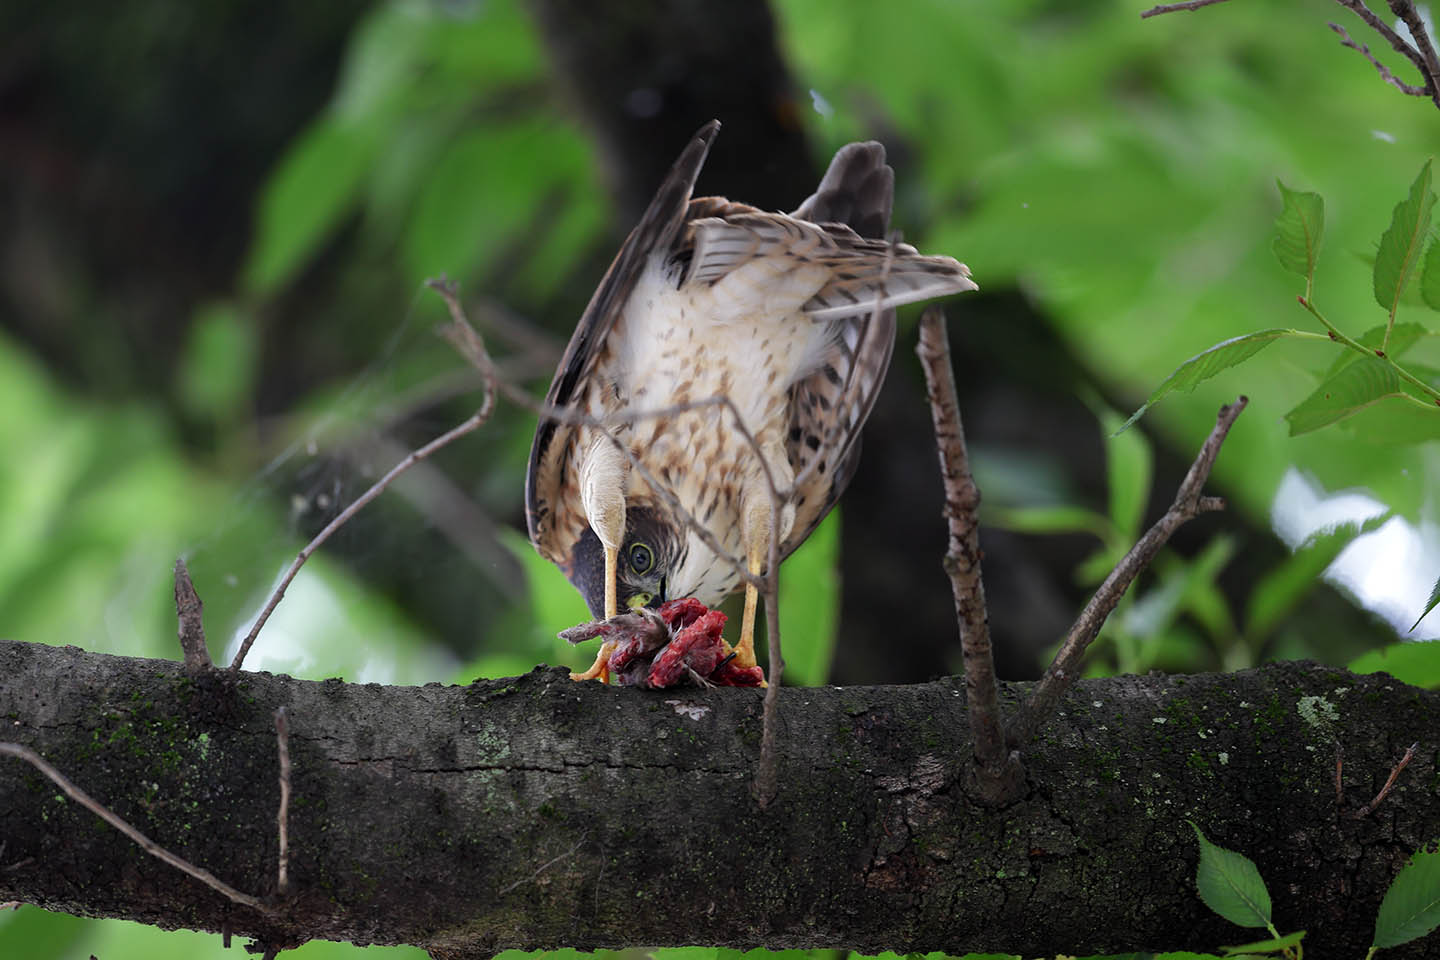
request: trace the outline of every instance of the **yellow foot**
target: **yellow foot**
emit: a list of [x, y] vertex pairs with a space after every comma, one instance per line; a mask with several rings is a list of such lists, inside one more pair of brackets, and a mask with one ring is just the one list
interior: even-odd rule
[[[735, 663], [741, 667], [756, 667], [757, 663], [754, 650], [754, 633], [758, 600], [758, 590], [753, 584], [747, 583], [745, 594], [745, 603], [742, 619], [741, 634], [738, 643], [734, 649], [735, 655]], [[769, 684], [762, 679], [760, 686], [765, 688]], [[758, 569], [758, 562], [752, 565], [752, 571]]]
[[590, 668], [582, 673], [571, 672], [571, 677], [573, 681], [600, 679], [602, 683], [608, 683], [610, 677], [609, 660], [614, 647], [614, 641], [607, 640], [601, 645], [594, 662]]

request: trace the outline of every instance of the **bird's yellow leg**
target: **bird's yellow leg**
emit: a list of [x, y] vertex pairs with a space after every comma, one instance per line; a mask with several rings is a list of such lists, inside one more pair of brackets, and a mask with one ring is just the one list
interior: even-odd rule
[[[617, 583], [618, 547], [604, 546], [605, 568], [605, 617], [608, 621], [618, 614]], [[571, 679], [578, 681], [598, 678], [605, 683], [610, 682], [609, 659], [615, 643], [607, 639], [601, 646], [591, 667], [583, 673], [572, 672]]]
[[617, 587], [618, 547], [604, 546], [605, 577], [605, 616], [607, 620], [614, 618], [618, 612]]
[[[754, 633], [759, 594], [756, 585], [751, 582], [746, 582], [745, 600], [739, 641], [735, 649], [736, 657], [735, 662], [741, 667], [751, 667], [757, 665], [754, 650]], [[753, 538], [747, 552], [747, 567], [750, 573], [758, 575], [763, 568], [764, 557], [768, 550], [768, 544], [757, 543], [758, 538]]]

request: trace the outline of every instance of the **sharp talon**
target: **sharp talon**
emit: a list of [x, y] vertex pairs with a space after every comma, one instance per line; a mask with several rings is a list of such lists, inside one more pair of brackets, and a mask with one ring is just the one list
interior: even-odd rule
[[613, 640], [606, 640], [601, 646], [594, 662], [589, 669], [581, 673], [572, 672], [569, 677], [574, 681], [581, 681], [595, 679], [600, 679], [602, 683], [608, 683], [610, 678], [609, 660], [615, 645]]

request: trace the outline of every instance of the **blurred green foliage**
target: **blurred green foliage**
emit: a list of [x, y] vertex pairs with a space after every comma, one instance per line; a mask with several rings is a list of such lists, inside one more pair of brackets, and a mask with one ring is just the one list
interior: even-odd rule
[[[1217, 464], [1216, 479], [1239, 508], [1263, 523], [1282, 474], [1296, 468], [1330, 489], [1362, 487], [1412, 521], [1433, 507], [1437, 464], [1427, 447], [1374, 445], [1375, 429], [1289, 435], [1282, 416], [1337, 370], [1329, 342], [1259, 352], [1287, 332], [1294, 290], [1270, 251], [1274, 218], [1314, 192], [1332, 199], [1325, 226], [1341, 245], [1321, 274], [1328, 313], [1351, 330], [1369, 325], [1382, 261], [1363, 239], [1382, 235], [1421, 160], [1440, 146], [1433, 113], [1384, 84], [1303, 5], [1244, 5], [1142, 23], [1126, 2], [902, 0], [888, 5], [775, 0], [775, 15], [797, 84], [824, 99], [825, 111], [806, 118], [819, 156], [853, 138], [881, 135], [904, 170], [895, 218], [922, 247], [965, 258], [987, 289], [1016, 285], [1041, 305], [1072, 349], [1115, 394], [1146, 397], [1179, 360], [1232, 337], [1213, 369], [1155, 409], [1152, 428], [1183, 450], [1208, 433], [1217, 406], [1244, 391], [1253, 402]], [[331, 99], [279, 157], [256, 200], [254, 231], [230, 289], [214, 289], [189, 321], [168, 405], [100, 401], [62, 382], [16, 341], [0, 334], [0, 443], [15, 454], [0, 460], [0, 628], [6, 636], [134, 655], [176, 657], [168, 573], [175, 555], [190, 556], [218, 658], [302, 541], [307, 517], [333, 508], [347, 490], [284, 497], [284, 475], [373, 432], [394, 411], [420, 408], [432, 436], [456, 422], [425, 393], [438, 374], [464, 373], [460, 360], [418, 328], [441, 314], [419, 281], [444, 272], [516, 309], [533, 310], [594, 286], [613, 214], [588, 140], [561, 102], [536, 30], [516, 0], [458, 3], [378, 0], [353, 27]], [[540, 660], [582, 666], [590, 657], [553, 636], [587, 614], [573, 589], [503, 521], [490, 566], [514, 565], [525, 588], [462, 643], [435, 637], [323, 550], [292, 588], [251, 662], [304, 676], [407, 682], [519, 673]], [[1112, 619], [1100, 669], [1244, 667], [1268, 652], [1324, 656], [1323, 638], [1286, 636], [1285, 621], [1337, 554], [1373, 523], [1319, 533], [1253, 587], [1240, 611], [1215, 586], [1239, 546], [1223, 534], [1190, 560], [1170, 555]], [[336, 258], [353, 338], [309, 333], [339, 355], [382, 330], [381, 373], [315, 384], [280, 424], [253, 422], [266, 372], [258, 331], [281, 315], [302, 348], [307, 328], [283, 306], [324, 258]], [[1152, 442], [1133, 429], [1107, 441], [1107, 502], [1015, 505], [986, 517], [1020, 532], [1085, 532], [1099, 543], [1076, 577], [1095, 583], [1140, 531], [1154, 471]], [[0, 915], [0, 956], [143, 958], [219, 954], [219, 938], [24, 910]], [[782, 616], [789, 679], [823, 684], [836, 651], [838, 514], [784, 568]], [[533, 422], [509, 410], [474, 443], [490, 466], [465, 489], [500, 517], [516, 498]], [[1431, 643], [1370, 653], [1352, 664], [1440, 686]], [[1403, 318], [1358, 338], [1409, 342], [1419, 363], [1435, 363], [1406, 320], [1417, 303], [1399, 296], [1386, 303]], [[183, 425], [213, 430], [214, 458], [202, 462], [182, 441]], [[667, 950], [660, 960], [738, 960], [736, 951]], [[358, 948], [314, 942], [286, 956], [340, 957]], [[1280, 255], [1311, 277], [1316, 257], [1303, 241]], [[1121, 418], [1096, 400], [1097, 430], [1112, 435]], [[421, 957], [420, 951], [372, 948], [374, 956]], [[1433, 304], [1427, 263], [1416, 295]], [[1013, 478], [1025, 490], [1043, 467]]]

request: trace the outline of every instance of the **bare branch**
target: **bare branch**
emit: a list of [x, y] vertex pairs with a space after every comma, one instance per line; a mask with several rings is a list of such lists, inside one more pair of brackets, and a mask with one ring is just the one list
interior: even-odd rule
[[1410, 33], [1414, 45], [1423, 60], [1421, 71], [1433, 87], [1440, 75], [1440, 58], [1429, 35], [1427, 26], [1412, 0], [1388, 0], [1388, 5], [1393, 13], [1405, 23]]
[[31, 749], [19, 744], [0, 741], [0, 754], [16, 757], [29, 763], [52, 781], [71, 798], [113, 826], [147, 853], [198, 880], [235, 902], [262, 912], [268, 912], [269, 908], [258, 899], [235, 889], [205, 870], [193, 865], [155, 843], [123, 819], [87, 794]]
[[1340, 36], [1342, 45], [1360, 52], [1377, 70], [1384, 81], [1394, 86], [1405, 94], [1415, 96], [1428, 96], [1429, 92], [1425, 87], [1412, 85], [1402, 81], [1372, 55], [1368, 46], [1354, 41], [1340, 25], [1330, 22], [1329, 27]]
[[1437, 92], [1437, 82], [1440, 78], [1430, 71], [1425, 56], [1376, 15], [1362, 0], [1335, 0], [1342, 6], [1350, 10], [1387, 41], [1393, 49], [1411, 61], [1424, 79], [1426, 92], [1434, 99], [1440, 96]]
[[1385, 783], [1374, 799], [1355, 812], [1354, 819], [1361, 819], [1373, 812], [1390, 794], [1393, 790], [1400, 774], [1413, 759], [1419, 747], [1419, 743], [1415, 742], [1408, 748], [1403, 756], [1392, 769]]
[[274, 713], [277, 742], [279, 773], [280, 797], [277, 816], [278, 840], [277, 892], [281, 896], [288, 894], [288, 810], [291, 794], [291, 763], [290, 759], [287, 716], [285, 706], [280, 706]]
[[1017, 764], [1007, 749], [1000, 707], [987, 617], [976, 512], [981, 498], [969, 467], [962, 422], [960, 418], [944, 312], [938, 305], [927, 308], [921, 318], [917, 352], [925, 372], [945, 493], [944, 513], [949, 531], [949, 545], [943, 564], [951, 580], [965, 671], [968, 710], [981, 793], [989, 800], [1000, 801], [1019, 783]]
[[1139, 14], [1142, 19], [1175, 12], [1186, 11], [1192, 11], [1225, 2], [1227, 0], [1187, 0], [1183, 2], [1158, 5]]
[[1100, 586], [1071, 629], [1052, 663], [1007, 728], [1007, 741], [1011, 748], [1019, 748], [1031, 740], [1042, 722], [1053, 713], [1060, 699], [1078, 676], [1083, 654], [1136, 576], [1148, 566], [1158, 552], [1180, 526], [1201, 513], [1223, 509], [1225, 503], [1220, 498], [1201, 496], [1201, 489], [1208, 478], [1223, 443], [1231, 427], [1249, 401], [1242, 395], [1236, 401], [1220, 408], [1216, 423], [1191, 466], [1170, 508], [1131, 549]]
[[174, 569], [174, 593], [177, 613], [179, 642], [182, 649], [186, 668], [193, 672], [208, 670], [213, 667], [205, 637], [202, 619], [203, 605], [191, 580], [183, 557], [177, 558]]

